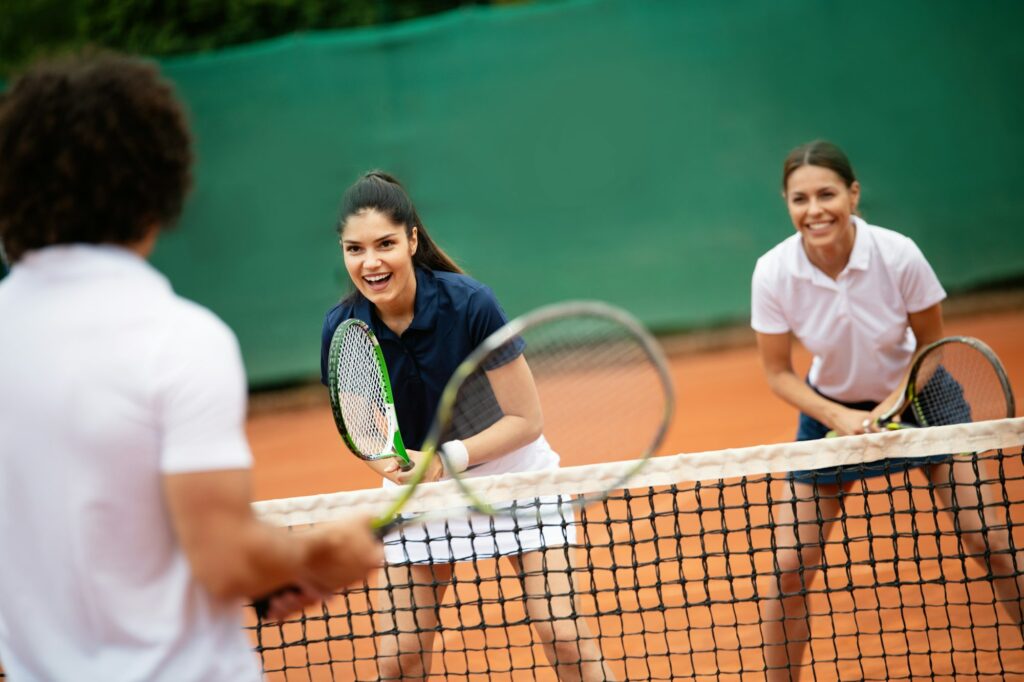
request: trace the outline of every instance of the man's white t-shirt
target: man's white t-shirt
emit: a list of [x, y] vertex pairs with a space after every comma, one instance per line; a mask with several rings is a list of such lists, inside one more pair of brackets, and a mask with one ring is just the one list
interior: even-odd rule
[[43, 680], [214, 682], [260, 679], [259, 667], [241, 623], [241, 605], [216, 601], [196, 582], [175, 535], [163, 495], [164, 474], [249, 468], [252, 459], [244, 434], [246, 383], [237, 342], [231, 331], [210, 312], [175, 295], [166, 279], [138, 255], [116, 246], [62, 245], [27, 253], [0, 285], [0, 638], [0, 660], [12, 682]]
[[797, 232], [759, 258], [753, 274], [751, 327], [757, 332], [769, 334], [792, 333], [814, 356], [808, 377], [809, 382], [827, 397], [844, 402], [881, 401], [900, 384], [917, 347], [907, 316], [942, 302], [946, 295], [936, 275], [915, 243], [908, 237], [853, 217], [857, 232], [849, 263], [834, 281], [811, 263], [803, 248], [801, 236]]

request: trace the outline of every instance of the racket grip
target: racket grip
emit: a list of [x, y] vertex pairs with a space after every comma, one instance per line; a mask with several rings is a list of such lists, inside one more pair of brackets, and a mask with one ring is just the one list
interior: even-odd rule
[[411, 460], [407, 461], [404, 461], [399, 458], [399, 467], [401, 471], [406, 472], [410, 471], [415, 468], [415, 464]]
[[[255, 612], [259, 622], [265, 621], [269, 613], [271, 600], [276, 596], [290, 592], [297, 592], [298, 588], [292, 586], [288, 586], [279, 589], [271, 594], [253, 601], [252, 606]], [[381, 541], [398, 523], [393, 522], [374, 529], [374, 533]]]
[[279, 595], [299, 591], [296, 587], [289, 586], [280, 589], [271, 594], [253, 601], [252, 606], [259, 621], [264, 621], [267, 617], [269, 613], [271, 599]]

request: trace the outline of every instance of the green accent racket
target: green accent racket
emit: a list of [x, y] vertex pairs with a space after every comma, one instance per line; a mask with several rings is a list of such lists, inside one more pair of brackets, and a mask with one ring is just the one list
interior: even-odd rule
[[349, 450], [359, 458], [369, 461], [391, 458], [397, 459], [403, 472], [412, 469], [413, 465], [407, 453], [400, 433], [388, 371], [380, 345], [369, 326], [360, 319], [349, 319], [342, 322], [334, 332], [329, 349], [328, 364], [328, 385], [332, 411], [337, 428]]

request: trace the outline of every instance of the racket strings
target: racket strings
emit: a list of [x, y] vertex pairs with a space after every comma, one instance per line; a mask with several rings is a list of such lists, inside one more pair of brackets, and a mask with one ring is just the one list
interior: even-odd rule
[[914, 413], [922, 426], [936, 426], [1004, 418], [1009, 416], [1009, 400], [1000, 377], [1000, 371], [983, 352], [971, 345], [959, 342], [953, 342], [937, 347], [924, 358], [915, 381]]
[[622, 457], [641, 458], [651, 455], [660, 438], [668, 398], [665, 385], [657, 367], [639, 339], [626, 328], [604, 319], [583, 319], [580, 328], [565, 330], [567, 340], [553, 367], [542, 372], [544, 384], [560, 382], [558, 367], [564, 361], [576, 379], [570, 389], [573, 395], [559, 395], [555, 387], [541, 389], [544, 402], [558, 446], [567, 457], [583, 462], [606, 461]]
[[360, 454], [372, 457], [390, 450], [391, 438], [386, 385], [381, 372], [376, 363], [376, 350], [372, 339], [358, 327], [353, 326], [348, 329], [343, 338], [336, 371], [337, 399], [342, 417], [348, 436]]
[[[547, 320], [524, 328], [517, 338], [496, 348], [480, 361], [480, 368], [494, 371], [522, 354], [531, 372], [541, 404], [544, 436], [565, 466], [623, 459], [641, 459], [651, 455], [663, 435], [669, 398], [666, 378], [639, 337], [616, 319], [578, 314]], [[453, 407], [452, 426], [465, 437], [483, 430], [495, 422], [502, 414], [483, 372], [477, 372], [461, 386]]]

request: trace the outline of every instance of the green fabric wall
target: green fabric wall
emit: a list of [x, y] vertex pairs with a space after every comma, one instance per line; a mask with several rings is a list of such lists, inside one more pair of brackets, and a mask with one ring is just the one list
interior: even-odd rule
[[317, 376], [321, 314], [344, 292], [345, 278], [333, 228], [341, 192], [361, 171], [377, 167], [396, 173], [408, 186], [432, 235], [474, 276], [492, 285], [510, 315], [559, 298], [590, 297], [621, 304], [661, 331], [744, 320], [749, 310], [749, 280], [756, 257], [792, 232], [779, 192], [780, 161], [791, 147], [819, 136], [846, 148], [862, 181], [864, 218], [910, 235], [919, 243], [948, 289], [956, 291], [1024, 274], [1024, 240], [1019, 235], [1024, 207], [1024, 97], [1022, 93], [1024, 4], [1014, 0], [866, 0], [840, 3], [815, 0], [605, 0], [466, 10], [392, 27], [297, 36], [208, 55], [163, 61], [190, 108], [198, 143], [197, 185], [180, 228], [159, 246], [154, 262], [172, 277], [179, 292], [211, 307], [237, 331], [255, 387]]

